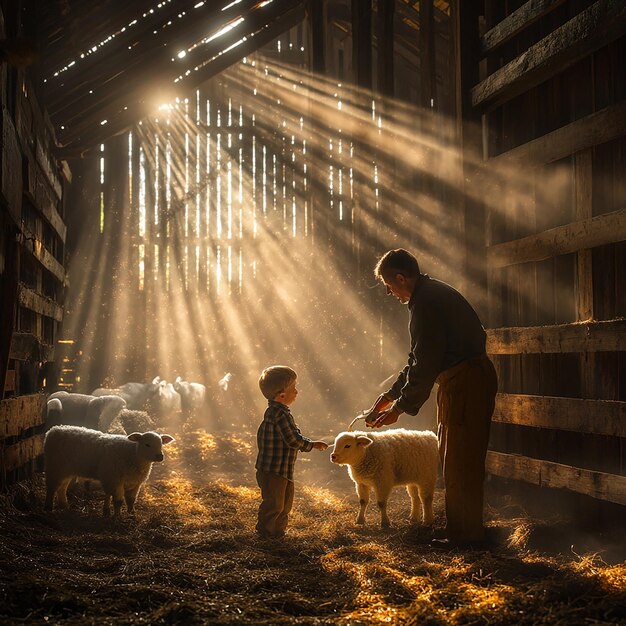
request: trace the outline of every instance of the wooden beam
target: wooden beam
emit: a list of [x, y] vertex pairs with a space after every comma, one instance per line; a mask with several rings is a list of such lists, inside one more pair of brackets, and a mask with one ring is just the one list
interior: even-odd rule
[[326, 0], [308, 0], [307, 8], [309, 43], [309, 59], [311, 71], [315, 73], [323, 75], [326, 70], [326, 56], [325, 52], [327, 25], [327, 9]]
[[32, 234], [23, 226], [22, 233], [22, 246], [32, 254], [43, 267], [56, 277], [59, 282], [63, 283], [65, 278], [65, 269], [47, 249], [42, 241]]
[[487, 329], [487, 353], [492, 354], [548, 354], [587, 352], [609, 352], [626, 351], [626, 319], [618, 319], [610, 321], [586, 322], [548, 326]]
[[34, 357], [37, 361], [48, 362], [53, 361], [54, 357], [54, 346], [41, 342], [37, 336], [31, 333], [15, 332], [12, 338], [10, 348], [9, 358], [22, 361], [30, 360]]
[[9, 472], [17, 469], [38, 458], [43, 452], [44, 434], [37, 434], [24, 440], [4, 447], [0, 441], [0, 450], [2, 458], [2, 464], [0, 468], [3, 477]]
[[626, 402], [567, 398], [543, 396], [507, 394], [498, 393], [496, 399], [496, 406], [493, 417], [495, 422], [534, 427], [620, 437], [626, 437]]
[[420, 104], [423, 109], [427, 110], [431, 110], [431, 103], [435, 98], [436, 81], [435, 78], [436, 58], [435, 53], [434, 20], [433, 0], [420, 0], [419, 55], [421, 60], [420, 73]]
[[46, 398], [44, 394], [33, 394], [4, 400], [0, 400], [0, 438], [15, 437], [20, 435], [24, 432], [41, 425], [45, 423], [46, 409]]
[[610, 43], [624, 34], [626, 22], [626, 4], [621, 0], [597, 0], [593, 5], [573, 18], [475, 86], [471, 91], [473, 105], [495, 107], [556, 75], [598, 49]]
[[557, 488], [562, 488], [598, 499], [613, 502], [622, 505], [626, 505], [626, 477], [583, 469], [557, 463], [497, 452], [488, 451], [486, 461], [486, 471], [490, 474], [508, 479], [523, 481], [542, 487]]
[[394, 97], [394, 92], [394, 18], [395, 0], [378, 0], [376, 18], [377, 67], [377, 92], [385, 96]]
[[621, 210], [553, 228], [538, 234], [488, 247], [487, 252], [488, 264], [490, 268], [499, 268], [532, 261], [538, 261], [626, 240], [626, 208]]
[[352, 63], [354, 82], [360, 87], [366, 89], [372, 89], [372, 11], [371, 0], [352, 0]]
[[41, 295], [34, 290], [22, 284], [21, 283], [19, 291], [18, 304], [23, 307], [60, 322], [63, 317], [63, 308], [58, 304], [52, 300], [46, 297]]
[[488, 54], [509, 40], [564, 3], [566, 0], [530, 0], [509, 15], [499, 23], [484, 34], [481, 39], [481, 48], [483, 55]]
[[510, 167], [516, 167], [522, 164], [525, 168], [541, 166], [556, 161], [597, 145], [614, 140], [626, 134], [626, 101], [622, 101], [573, 122], [565, 126], [490, 159], [489, 164]]

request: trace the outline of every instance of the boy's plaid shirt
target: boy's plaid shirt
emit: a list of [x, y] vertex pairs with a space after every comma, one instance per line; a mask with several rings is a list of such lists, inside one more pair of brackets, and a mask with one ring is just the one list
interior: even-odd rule
[[258, 470], [283, 476], [289, 480], [293, 480], [295, 462], [299, 450], [307, 452], [312, 450], [313, 442], [301, 434], [288, 407], [274, 400], [270, 400], [257, 434], [258, 455], [255, 467]]

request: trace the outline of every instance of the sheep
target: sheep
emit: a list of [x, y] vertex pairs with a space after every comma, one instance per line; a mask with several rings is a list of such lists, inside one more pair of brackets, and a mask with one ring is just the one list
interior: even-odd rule
[[128, 409], [135, 410], [144, 410], [149, 402], [161, 387], [161, 380], [158, 375], [150, 383], [128, 382], [117, 388], [98, 388], [93, 391], [92, 395], [97, 397], [105, 395], [116, 395], [121, 397], [126, 401]]
[[80, 426], [106, 431], [117, 416], [126, 406], [125, 400], [115, 395], [95, 397], [90, 395], [75, 393], [69, 393], [65, 391], [59, 391], [49, 395], [47, 403], [47, 416], [46, 421], [48, 428], [61, 424]]
[[397, 485], [406, 485], [411, 501], [411, 512], [410, 519], [412, 523], [430, 526], [433, 522], [433, 499], [438, 467], [438, 444], [436, 435], [430, 431], [417, 431], [401, 429], [395, 429], [383, 432], [342, 432], [336, 437], [331, 458], [332, 462], [339, 465], [348, 465], [348, 472], [355, 484], [359, 498], [360, 508], [356, 523], [361, 525], [365, 523], [365, 514], [369, 500], [370, 488], [374, 487], [381, 516], [381, 527], [385, 528], [391, 526], [387, 513], [387, 501], [393, 487]]
[[135, 432], [143, 432], [156, 429], [156, 425], [152, 417], [147, 412], [143, 411], [123, 409], [106, 431], [112, 434], [121, 434], [126, 435]]
[[198, 383], [184, 381], [179, 375], [174, 382], [174, 390], [181, 396], [181, 406], [184, 413], [190, 414], [203, 408], [206, 394], [206, 389], [205, 385]]
[[166, 434], [161, 435], [155, 432], [133, 433], [127, 436], [102, 433], [98, 431], [81, 427], [64, 425], [52, 427], [46, 435], [44, 445], [44, 463], [46, 482], [45, 511], [52, 511], [56, 494], [59, 507], [67, 508], [67, 488], [72, 479], [77, 476], [99, 480], [105, 493], [103, 512], [104, 517], [110, 516], [110, 504], [112, 498], [115, 517], [120, 515], [122, 503], [125, 499], [128, 513], [132, 514], [139, 489], [149, 476], [153, 462], [163, 462], [162, 446], [173, 442], [174, 438]]
[[163, 420], [177, 413], [181, 413], [181, 396], [174, 388], [173, 383], [168, 383], [164, 380], [161, 380], [156, 391], [151, 397], [147, 405], [159, 420]]

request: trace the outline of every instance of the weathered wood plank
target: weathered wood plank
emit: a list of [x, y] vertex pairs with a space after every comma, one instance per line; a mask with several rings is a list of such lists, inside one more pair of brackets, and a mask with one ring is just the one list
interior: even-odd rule
[[25, 229], [23, 229], [23, 238], [28, 241], [29, 245], [23, 245], [38, 260], [41, 265], [51, 273], [62, 283], [65, 278], [65, 270], [62, 264], [58, 262], [54, 256], [48, 251], [43, 242], [35, 237]]
[[59, 236], [62, 241], [65, 243], [67, 228], [56, 208], [56, 201], [52, 197], [50, 184], [45, 178], [38, 165], [29, 158], [28, 166], [29, 174], [28, 189], [25, 190], [26, 195], [36, 208], [40, 210], [43, 216]]
[[493, 421], [539, 428], [544, 428], [622, 437], [626, 437], [626, 402], [567, 398], [529, 395], [504, 394], [498, 393]]
[[609, 321], [587, 322], [559, 325], [531, 327], [518, 327], [491, 329], [487, 329], [487, 353], [492, 354], [523, 354], [538, 353], [547, 354], [583, 352], [605, 352], [626, 351], [626, 319], [618, 319]]
[[31, 333], [15, 332], [12, 337], [10, 348], [9, 358], [17, 360], [24, 361], [31, 359], [35, 355], [38, 361], [49, 362], [54, 359], [54, 346], [47, 344], [41, 342], [37, 336]]
[[506, 454], [492, 451], [488, 451], [486, 461], [486, 470], [490, 474], [513, 480], [519, 480], [543, 487], [560, 488], [590, 496], [595, 498], [620, 504], [626, 504], [626, 477], [583, 469], [548, 461], [539, 460], [517, 455]]
[[40, 314], [54, 319], [60, 322], [63, 317], [63, 308], [58, 304], [52, 300], [46, 297], [41, 295], [34, 290], [22, 284], [19, 289], [19, 295], [18, 299], [19, 305]]
[[2, 109], [2, 143], [1, 148], [2, 154], [0, 175], [1, 179], [1, 191], [7, 209], [14, 222], [19, 224], [21, 220], [22, 198], [22, 166], [21, 155], [16, 130], [10, 115], [7, 109]]
[[498, 105], [528, 90], [576, 63], [580, 59], [605, 46], [624, 34], [624, 28], [626, 24], [626, 4], [621, 0], [597, 0], [593, 5], [573, 18], [546, 37], [482, 81], [471, 90], [473, 106]]
[[489, 159], [489, 164], [510, 167], [516, 167], [522, 164], [525, 168], [538, 167], [562, 159], [578, 152], [623, 136], [626, 132], [626, 102], [620, 102], [584, 117], [543, 136]]
[[0, 451], [2, 459], [2, 464], [1, 469], [3, 474], [16, 469], [34, 460], [43, 453], [44, 434], [37, 434], [13, 445], [5, 446], [0, 445]]
[[481, 40], [481, 47], [483, 54], [487, 54], [506, 42], [523, 30], [527, 28], [544, 16], [564, 3], [566, 0], [530, 0], [518, 9], [509, 15], [499, 23], [484, 34]]
[[626, 240], [626, 209], [613, 212], [575, 222], [520, 239], [491, 246], [487, 249], [487, 260], [489, 267], [496, 268], [533, 261], [538, 261], [561, 255], [601, 246]]
[[4, 400], [0, 400], [0, 438], [19, 436], [22, 432], [41, 425], [45, 423], [46, 401], [44, 394], [33, 394]]

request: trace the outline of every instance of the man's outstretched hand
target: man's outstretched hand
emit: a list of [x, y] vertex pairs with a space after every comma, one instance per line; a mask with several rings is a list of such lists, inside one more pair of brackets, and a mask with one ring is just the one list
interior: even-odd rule
[[395, 404], [394, 404], [382, 412], [373, 423], [370, 424], [372, 428], [379, 428], [386, 425], [390, 425], [396, 422], [402, 413], [402, 411], [397, 408]]
[[376, 400], [370, 409], [366, 412], [367, 416], [366, 419], [366, 425], [371, 427], [376, 420], [380, 417], [380, 414], [392, 404], [392, 401], [382, 394], [381, 394]]

